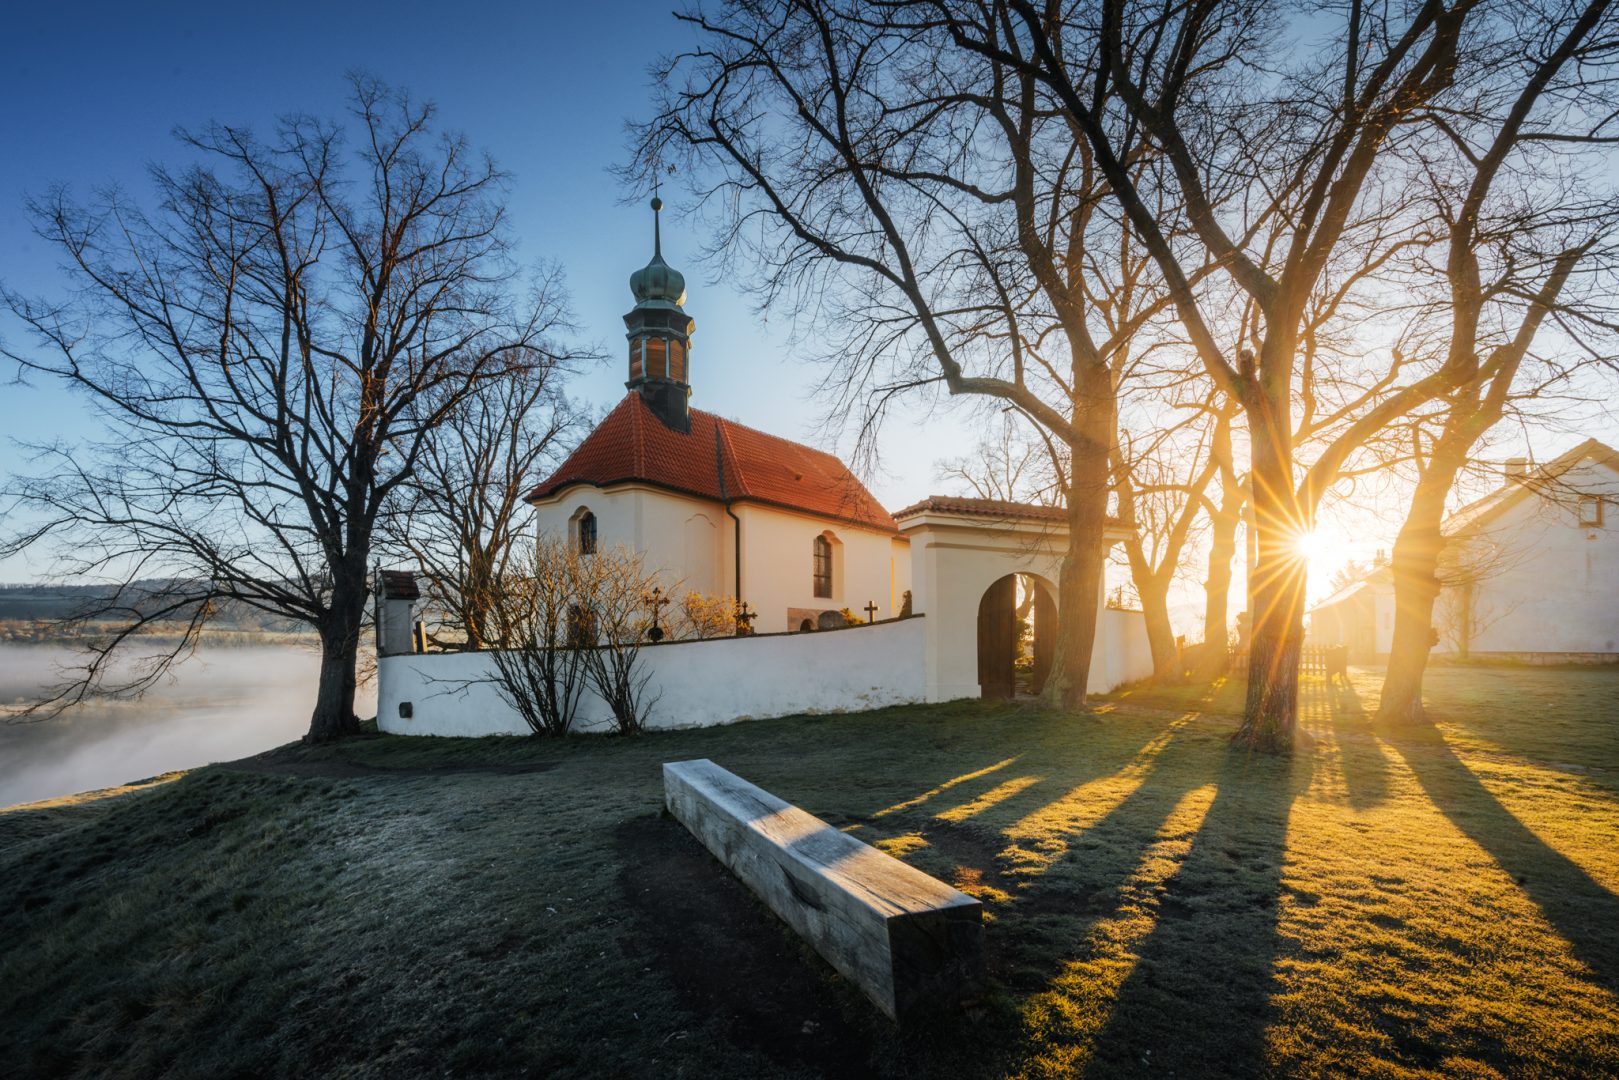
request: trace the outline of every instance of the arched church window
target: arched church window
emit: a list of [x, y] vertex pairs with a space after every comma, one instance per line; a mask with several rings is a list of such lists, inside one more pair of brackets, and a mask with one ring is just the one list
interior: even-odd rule
[[831, 541], [824, 535], [815, 537], [813, 552], [813, 595], [818, 598], [828, 598], [832, 596], [833, 557]]
[[598, 540], [597, 517], [591, 512], [587, 511], [578, 518], [578, 549], [580, 554], [588, 555], [596, 553]]

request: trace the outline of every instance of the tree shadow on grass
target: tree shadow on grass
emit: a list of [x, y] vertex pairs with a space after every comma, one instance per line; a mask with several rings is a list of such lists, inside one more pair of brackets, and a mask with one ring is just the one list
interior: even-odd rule
[[1569, 944], [1575, 957], [1588, 968], [1596, 982], [1610, 991], [1619, 992], [1619, 898], [1587, 874], [1585, 870], [1541, 839], [1498, 800], [1451, 748], [1441, 732], [1429, 723], [1400, 729], [1387, 743], [1399, 753], [1433, 804], [1506, 872], [1541, 911], [1554, 930]]
[[1233, 750], [1220, 762], [1212, 778], [1217, 789], [1185, 857], [1156, 897], [1156, 922], [1112, 1002], [1108, 1020], [1094, 1041], [1086, 1075], [1111, 1076], [1131, 1073], [1247, 1077], [1266, 1072], [1266, 1031], [1271, 1022], [1275, 961], [1279, 945], [1277, 915], [1289, 815], [1304, 769], [1292, 760], [1252, 756]]
[[[994, 919], [985, 937], [991, 977], [1019, 997], [1053, 990], [1075, 998], [1044, 1017], [1028, 1012], [1013, 1053], [1030, 1055], [1036, 1072], [1073, 1059], [1088, 1059], [1092, 1076], [1168, 1071], [1180, 1076], [1250, 1076], [1264, 1070], [1277, 939], [1276, 917], [1291, 802], [1309, 777], [1304, 763], [1227, 751], [1219, 738], [1197, 736], [1168, 745], [1144, 765], [1140, 784], [1100, 817], [1067, 832], [1055, 861], [1035, 874], [996, 858], [994, 846], [968, 842], [970, 826], [942, 822], [922, 831], [932, 845], [944, 848], [973, 883], [1002, 891], [1006, 899], [988, 904]], [[1139, 948], [1140, 956], [1114, 993], [1107, 988], [1106, 975], [1116, 968], [1118, 926], [1102, 927], [1139, 907], [1151, 907], [1155, 922]], [[1205, 805], [1196, 793], [1214, 788], [1179, 866], [1158, 886], [1142, 882], [1163, 865], [1153, 847], [1194, 827], [1185, 814]], [[1096, 980], [1066, 986], [1075, 962], [1100, 961]]]
[[1305, 685], [1313, 688], [1307, 700], [1321, 718], [1321, 723], [1337, 752], [1337, 758], [1349, 804], [1354, 809], [1365, 810], [1380, 806], [1388, 800], [1390, 786], [1389, 763], [1373, 733], [1371, 717], [1353, 685], [1348, 683], [1314, 682]]

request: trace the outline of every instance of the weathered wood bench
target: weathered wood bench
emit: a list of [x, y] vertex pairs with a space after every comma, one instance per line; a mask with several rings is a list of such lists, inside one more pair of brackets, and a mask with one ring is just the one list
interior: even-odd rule
[[897, 1020], [938, 1009], [980, 991], [983, 985], [982, 910], [979, 901], [869, 846], [703, 758], [663, 765], [666, 806], [715, 856], [889, 1016]]

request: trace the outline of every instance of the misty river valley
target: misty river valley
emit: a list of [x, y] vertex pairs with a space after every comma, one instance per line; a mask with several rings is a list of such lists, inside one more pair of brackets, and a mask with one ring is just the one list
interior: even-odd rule
[[[118, 785], [168, 772], [248, 756], [300, 738], [308, 728], [319, 658], [312, 647], [292, 644], [256, 645], [205, 645], [140, 699], [86, 703], [56, 717], [16, 723], [15, 711], [61, 679], [61, 668], [77, 663], [78, 653], [64, 645], [0, 643], [0, 704], [8, 712], [0, 726], [0, 807]], [[355, 708], [362, 719], [375, 714], [374, 686], [362, 686]]]

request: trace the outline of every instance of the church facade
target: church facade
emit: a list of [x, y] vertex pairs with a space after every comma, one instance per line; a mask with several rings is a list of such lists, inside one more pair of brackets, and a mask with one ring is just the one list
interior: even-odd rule
[[630, 281], [635, 307], [624, 317], [628, 345], [626, 395], [556, 471], [528, 494], [540, 532], [564, 537], [582, 553], [620, 545], [641, 553], [669, 590], [735, 598], [748, 603], [756, 634], [842, 626], [839, 611], [848, 610], [863, 620], [897, 617], [910, 587], [910, 543], [893, 518], [837, 457], [690, 407], [692, 318], [685, 312], [685, 278], [662, 259], [660, 235], [655, 224], [654, 256]]
[[[635, 305], [627, 316], [627, 394], [556, 471], [528, 492], [537, 529], [587, 554], [622, 546], [638, 553], [670, 594], [695, 592], [742, 601], [752, 616], [752, 633], [697, 641], [664, 641], [639, 653], [652, 704], [644, 723], [651, 728], [698, 727], [764, 717], [865, 710], [900, 704], [1038, 693], [1052, 668], [1058, 612], [1056, 585], [1068, 539], [1064, 513], [1058, 509], [970, 498], [930, 497], [891, 515], [834, 455], [690, 407], [692, 318], [684, 311], [685, 280], [663, 261], [656, 231], [652, 261], [630, 278]], [[529, 730], [505, 693], [489, 652], [426, 653], [411, 633], [416, 590], [407, 573], [387, 579], [379, 601], [378, 720], [381, 730], [403, 734], [474, 736]], [[1096, 610], [1077, 614], [1097, 621], [1088, 691], [1101, 692], [1152, 673], [1142, 613], [1102, 608]], [[582, 731], [611, 730], [613, 710], [592, 690], [581, 696], [574, 727]], [[1126, 535], [1115, 522], [1106, 535], [1115, 543]], [[846, 626], [845, 612], [870, 625]]]

